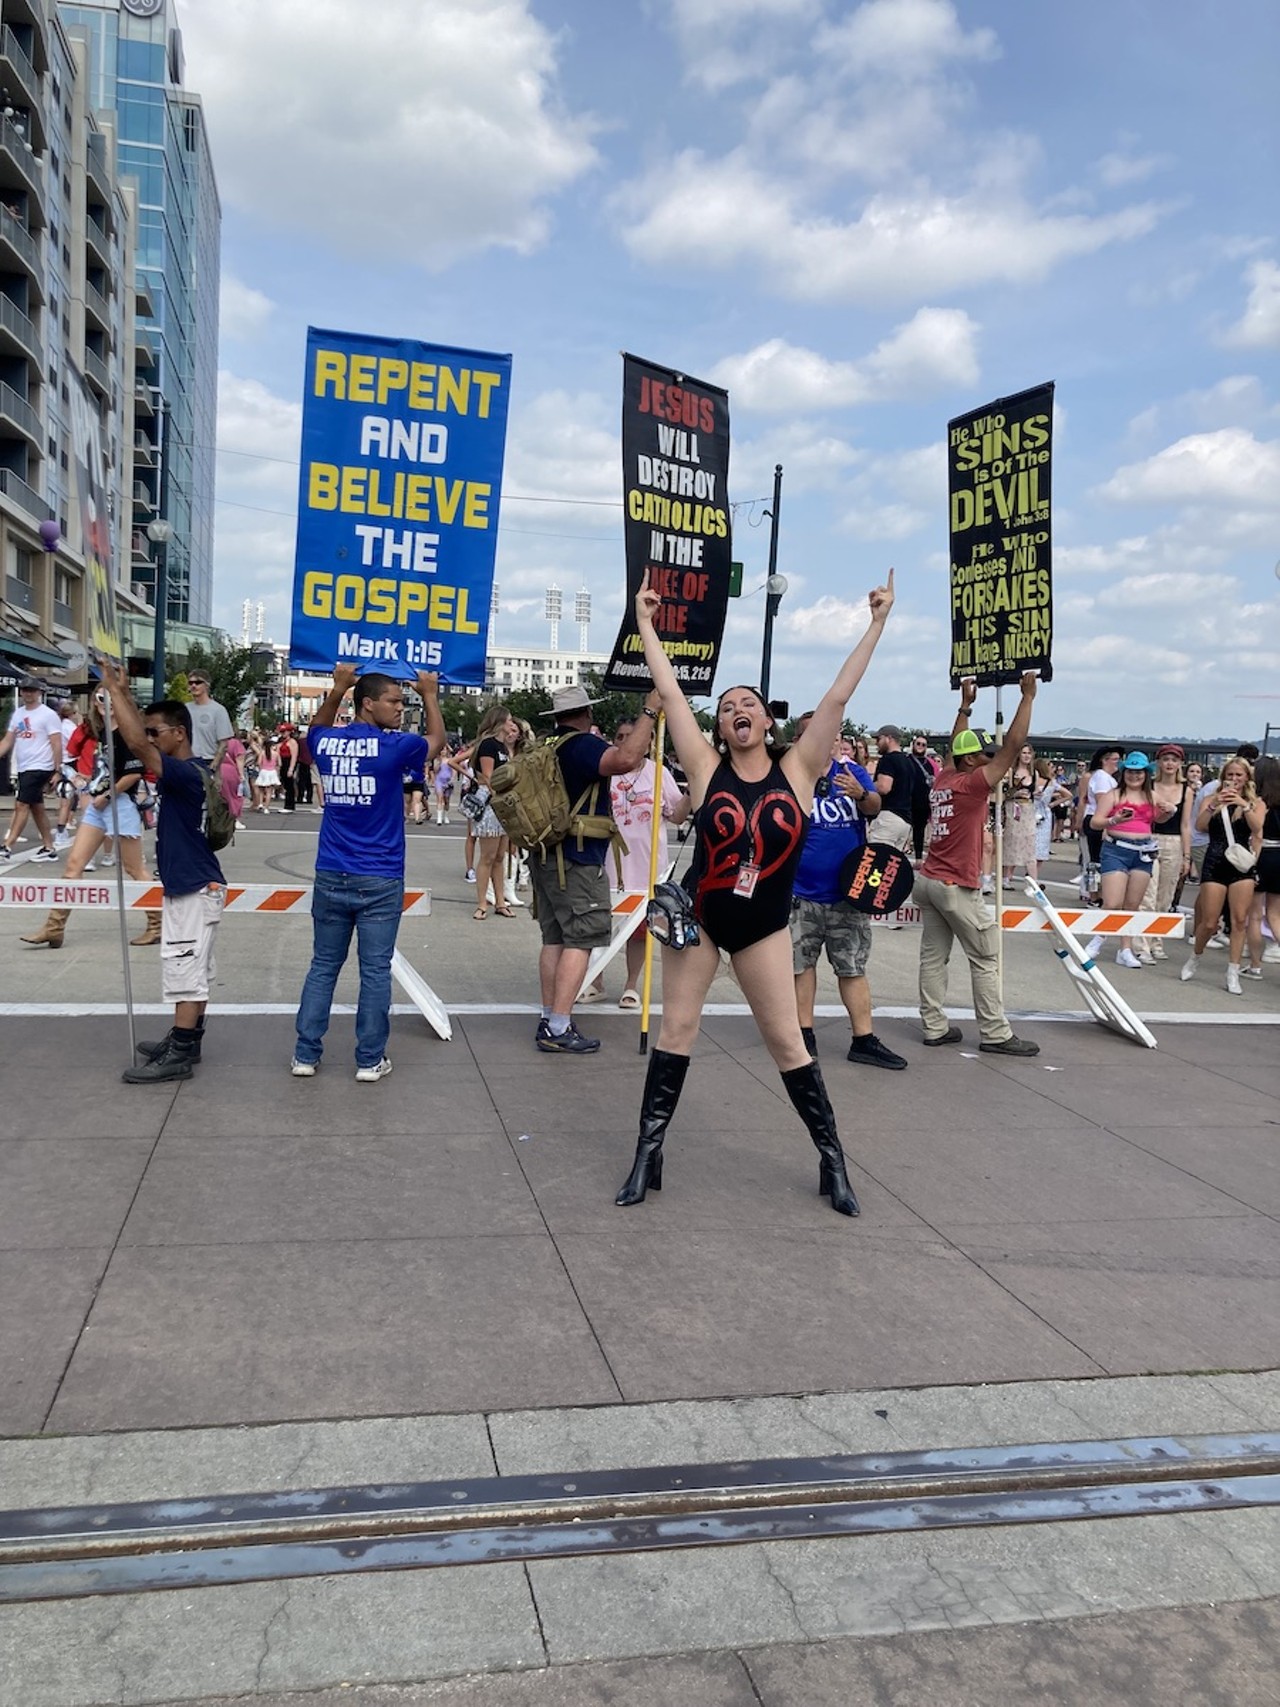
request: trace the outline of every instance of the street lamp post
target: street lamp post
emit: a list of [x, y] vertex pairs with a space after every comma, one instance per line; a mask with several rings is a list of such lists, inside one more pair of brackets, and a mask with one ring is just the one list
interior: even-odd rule
[[777, 572], [777, 560], [782, 474], [782, 465], [775, 465], [773, 495], [770, 512], [770, 536], [760, 689], [766, 705], [769, 699], [773, 627], [779, 604], [788, 587], [787, 578]]
[[172, 524], [161, 516], [147, 524], [146, 534], [156, 548], [154, 637], [153, 642], [153, 699], [163, 699], [167, 677], [166, 666], [166, 623], [169, 586], [168, 569], [168, 545], [173, 533]]

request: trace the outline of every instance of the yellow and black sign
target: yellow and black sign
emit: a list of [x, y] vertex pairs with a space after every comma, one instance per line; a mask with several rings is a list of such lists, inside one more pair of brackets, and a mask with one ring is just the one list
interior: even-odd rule
[[947, 443], [950, 522], [951, 683], [954, 687], [964, 678], [975, 678], [980, 686], [1016, 683], [1027, 670], [1037, 671], [1046, 682], [1052, 677], [1051, 482], [1053, 386], [1051, 382], [994, 402], [949, 422]]

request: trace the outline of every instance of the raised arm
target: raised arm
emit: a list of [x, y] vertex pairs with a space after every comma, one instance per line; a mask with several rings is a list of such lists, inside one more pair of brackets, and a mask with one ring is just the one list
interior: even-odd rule
[[98, 661], [101, 675], [110, 697], [112, 711], [116, 732], [133, 753], [154, 776], [161, 776], [163, 769], [163, 755], [146, 734], [142, 716], [133, 698], [124, 666], [103, 657]]
[[707, 741], [680, 686], [654, 625], [654, 619], [661, 605], [661, 596], [651, 588], [647, 569], [635, 601], [637, 626], [643, 643], [646, 661], [667, 720], [667, 726], [681, 764], [690, 782], [691, 791], [701, 799], [718, 763], [718, 757]]
[[439, 698], [439, 675], [434, 672], [419, 672], [416, 679], [416, 689], [423, 703], [425, 731], [428, 748], [427, 763], [433, 762], [444, 746], [447, 738]]
[[1027, 672], [1022, 676], [1020, 685], [1021, 699], [1004, 740], [996, 756], [983, 767], [989, 787], [994, 790], [1002, 777], [1009, 771], [1028, 736], [1037, 688], [1037, 678], [1033, 672]]
[[811, 783], [826, 771], [832, 747], [840, 732], [846, 705], [863, 677], [881, 637], [894, 601], [894, 570], [889, 568], [886, 585], [875, 587], [869, 595], [871, 620], [868, 628], [841, 667], [832, 685], [819, 702], [811, 719], [787, 756], [796, 762]]
[[317, 709], [311, 720], [312, 726], [330, 727], [335, 724], [339, 710], [347, 694], [353, 689], [358, 678], [355, 666], [348, 663], [338, 663], [334, 670], [334, 684], [326, 698]]

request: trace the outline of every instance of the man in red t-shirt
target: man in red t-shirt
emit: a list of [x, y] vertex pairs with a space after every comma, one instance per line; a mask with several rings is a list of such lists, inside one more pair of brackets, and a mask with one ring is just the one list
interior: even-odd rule
[[966, 680], [952, 734], [950, 761], [936, 775], [930, 791], [930, 837], [928, 851], [916, 879], [914, 896], [924, 915], [918, 985], [925, 1046], [936, 1046], [962, 1040], [961, 1028], [949, 1025], [944, 1009], [949, 957], [958, 938], [969, 961], [974, 1005], [980, 1033], [980, 1051], [1012, 1056], [1035, 1056], [1039, 1045], [1014, 1037], [1002, 1007], [998, 970], [998, 923], [981, 893], [982, 843], [990, 793], [1012, 765], [1027, 738], [1038, 680], [1029, 672], [1021, 678], [1021, 699], [1001, 748], [993, 755], [985, 754], [979, 737], [969, 728], [969, 714], [977, 694], [976, 682]]

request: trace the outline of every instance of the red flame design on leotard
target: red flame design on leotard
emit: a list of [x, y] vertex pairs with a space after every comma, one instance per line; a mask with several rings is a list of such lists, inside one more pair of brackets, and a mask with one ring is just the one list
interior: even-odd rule
[[[734, 887], [743, 858], [760, 867], [760, 882], [782, 867], [793, 854], [805, 832], [808, 822], [793, 794], [783, 789], [770, 789], [759, 798], [747, 817], [741, 802], [733, 794], [719, 791], [707, 797], [703, 810], [705, 863], [699, 882], [700, 893]], [[779, 839], [779, 850], [769, 864], [762, 864], [766, 829]], [[749, 849], [745, 854], [741, 845], [744, 834], [750, 835]]]

